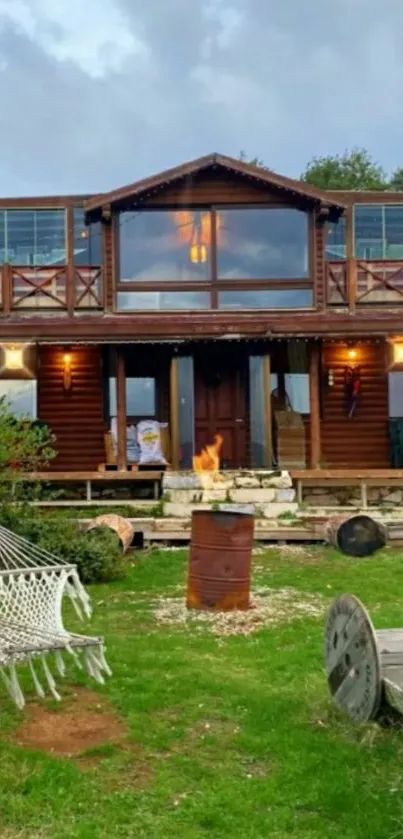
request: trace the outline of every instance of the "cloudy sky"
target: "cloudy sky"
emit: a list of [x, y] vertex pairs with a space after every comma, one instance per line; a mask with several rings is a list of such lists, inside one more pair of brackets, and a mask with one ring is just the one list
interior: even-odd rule
[[0, 195], [104, 191], [213, 150], [237, 156], [242, 149], [263, 159], [268, 166], [284, 174], [298, 176], [311, 156], [342, 151], [355, 145], [364, 146], [389, 170], [403, 163], [403, 58], [401, 34], [403, 30], [403, 0], [0, 0]]

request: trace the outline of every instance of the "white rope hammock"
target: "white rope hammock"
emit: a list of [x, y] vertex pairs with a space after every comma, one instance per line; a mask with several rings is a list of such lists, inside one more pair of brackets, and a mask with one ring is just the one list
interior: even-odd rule
[[[62, 604], [64, 594], [69, 597], [80, 619], [91, 616], [90, 600], [80, 580], [76, 566], [72, 564], [63, 564], [59, 558], [0, 526], [0, 675], [12, 699], [20, 710], [26, 703], [18, 678], [16, 665], [27, 662], [37, 695], [43, 699], [45, 692], [41, 678], [54, 698], [60, 699], [48, 661], [48, 654], [53, 652], [57, 673], [64, 677], [65, 669], [62, 652], [70, 654], [79, 668], [85, 668], [89, 675], [100, 683], [104, 683], [104, 674], [111, 675], [104, 653], [103, 638], [84, 636], [68, 632], [63, 625]], [[41, 666], [41, 677], [35, 667], [38, 659]]]

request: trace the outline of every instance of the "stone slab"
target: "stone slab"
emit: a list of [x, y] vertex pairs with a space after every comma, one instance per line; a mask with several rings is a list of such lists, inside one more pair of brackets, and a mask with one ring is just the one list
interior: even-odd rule
[[267, 488], [247, 489], [236, 488], [229, 490], [229, 496], [231, 501], [236, 502], [256, 504], [262, 504], [274, 501], [276, 494], [275, 490]]

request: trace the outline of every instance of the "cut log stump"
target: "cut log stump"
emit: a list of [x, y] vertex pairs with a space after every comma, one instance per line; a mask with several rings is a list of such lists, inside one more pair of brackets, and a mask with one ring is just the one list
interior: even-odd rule
[[338, 517], [330, 520], [325, 529], [325, 537], [327, 542], [340, 550], [344, 554], [355, 557], [364, 557], [369, 556], [386, 545], [387, 539], [387, 530], [384, 525], [368, 516], [363, 514], [346, 517]]
[[335, 599], [328, 613], [325, 631], [325, 666], [329, 689], [335, 703], [352, 719], [358, 722], [374, 720], [381, 724], [397, 720], [403, 725], [403, 629], [375, 630], [368, 613], [362, 603], [353, 594], [344, 594]]

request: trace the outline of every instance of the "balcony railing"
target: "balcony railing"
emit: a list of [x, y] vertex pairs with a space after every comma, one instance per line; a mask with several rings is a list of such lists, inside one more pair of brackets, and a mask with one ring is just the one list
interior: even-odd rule
[[17, 266], [5, 262], [0, 268], [0, 302], [2, 313], [19, 312], [66, 312], [71, 316], [76, 313], [88, 311], [102, 311], [104, 307], [103, 296], [103, 283], [102, 268], [98, 266], [66, 266], [68, 265], [39, 267]]
[[369, 305], [382, 306], [390, 306], [403, 305], [403, 260], [375, 260], [370, 261], [352, 259], [343, 261], [327, 261], [327, 305], [332, 306], [355, 308]]

